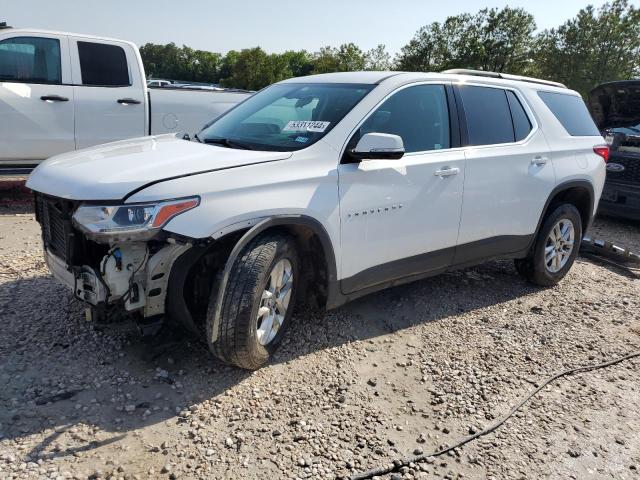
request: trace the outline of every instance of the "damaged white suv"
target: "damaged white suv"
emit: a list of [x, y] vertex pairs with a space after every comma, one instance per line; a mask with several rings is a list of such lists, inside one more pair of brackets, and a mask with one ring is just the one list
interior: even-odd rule
[[87, 302], [96, 322], [115, 322], [134, 318], [144, 329], [156, 326], [165, 319], [178, 321], [203, 338], [221, 361], [253, 370], [266, 362], [282, 339], [296, 303], [308, 300], [330, 309], [379, 289], [495, 258], [514, 258], [518, 272], [536, 284], [550, 286], [561, 280], [573, 263], [582, 236], [592, 220], [603, 188], [608, 151], [579, 94], [551, 82], [486, 72], [451, 71], [442, 73], [363, 72], [329, 74], [286, 80], [259, 92], [208, 125], [191, 142], [168, 135], [119, 142], [53, 157], [35, 169], [27, 185], [36, 192], [36, 213], [42, 229], [47, 264], [56, 277], [73, 288], [76, 297]]

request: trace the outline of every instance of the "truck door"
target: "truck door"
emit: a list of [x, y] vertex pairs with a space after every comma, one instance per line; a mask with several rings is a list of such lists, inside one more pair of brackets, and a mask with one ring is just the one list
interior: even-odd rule
[[22, 34], [12, 36], [5, 34], [0, 36], [0, 165], [5, 166], [26, 166], [33, 165], [50, 156], [74, 149], [74, 107], [70, 68], [68, 60], [68, 41], [66, 36], [52, 36], [36, 34]]
[[76, 107], [75, 137], [77, 149], [119, 140], [146, 135], [146, 106], [145, 89], [142, 83], [142, 76], [134, 47], [126, 43], [101, 41], [70, 37], [71, 61], [73, 75]]

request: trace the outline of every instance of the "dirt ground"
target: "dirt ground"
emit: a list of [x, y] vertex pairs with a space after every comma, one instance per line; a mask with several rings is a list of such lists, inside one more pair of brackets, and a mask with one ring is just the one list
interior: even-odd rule
[[[335, 478], [389, 463], [392, 459], [439, 448], [489, 425], [551, 373], [573, 366], [596, 363], [640, 349], [640, 281], [626, 270], [580, 257], [563, 283], [552, 289], [535, 288], [519, 279], [510, 261], [495, 262], [377, 293], [328, 313], [298, 312], [275, 362], [253, 374], [219, 365], [196, 339], [166, 328], [153, 338], [142, 339], [133, 331], [99, 331], [84, 319], [83, 306], [48, 274], [40, 252], [39, 228], [29, 210], [0, 210], [0, 478], [96, 478], [129, 479], [164, 478]], [[386, 478], [519, 478], [640, 479], [640, 358], [606, 369], [564, 378], [546, 388], [499, 430], [433, 461], [408, 467]], [[599, 218], [591, 233], [640, 250], [640, 225]]]

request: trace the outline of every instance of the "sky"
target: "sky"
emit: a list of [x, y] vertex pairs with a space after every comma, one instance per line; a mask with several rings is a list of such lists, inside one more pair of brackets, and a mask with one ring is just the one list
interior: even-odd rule
[[[172, 42], [198, 49], [224, 53], [230, 50], [260, 46], [269, 53], [304, 49], [313, 52], [324, 46], [338, 46], [343, 43], [353, 42], [365, 51], [384, 43], [390, 53], [395, 54], [409, 41], [420, 27], [435, 21], [442, 21], [449, 16], [467, 12], [474, 13], [485, 7], [522, 7], [534, 15], [539, 30], [555, 27], [573, 16], [589, 3], [597, 7], [605, 2], [597, 0], [544, 0], [509, 2], [493, 0], [274, 0], [263, 1], [239, 0], [217, 1], [213, 0], [0, 0], [0, 19], [15, 27], [28, 27], [113, 37], [132, 41], [139, 45], [149, 42], [162, 44]], [[633, 5], [640, 6], [640, 0], [630, 0]]]

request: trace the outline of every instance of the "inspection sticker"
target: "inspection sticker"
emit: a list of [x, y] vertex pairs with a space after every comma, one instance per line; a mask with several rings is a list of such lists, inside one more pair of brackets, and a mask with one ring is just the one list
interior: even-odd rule
[[289, 121], [281, 131], [298, 131], [319, 132], [323, 132], [327, 129], [331, 122], [323, 121]]

